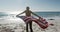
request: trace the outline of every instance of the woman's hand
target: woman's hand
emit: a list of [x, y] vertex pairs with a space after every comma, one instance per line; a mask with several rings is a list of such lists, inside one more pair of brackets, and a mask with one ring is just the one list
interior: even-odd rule
[[40, 16], [39, 19], [42, 19]]

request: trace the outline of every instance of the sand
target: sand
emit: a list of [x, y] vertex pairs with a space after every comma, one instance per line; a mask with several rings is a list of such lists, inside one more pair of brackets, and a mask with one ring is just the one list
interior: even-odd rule
[[[0, 32], [26, 32], [26, 28], [24, 27], [26, 27], [24, 22], [20, 20], [6, 20], [2, 19], [1, 21], [0, 19]], [[36, 32], [60, 32], [60, 18], [56, 18], [58, 19], [51, 20], [47, 19], [47, 20], [49, 24], [52, 23], [54, 24], [54, 26], [48, 25], [50, 26], [46, 29], [41, 29], [37, 24], [33, 22], [33, 31]], [[29, 30], [29, 32], [30, 32], [30, 31]]]

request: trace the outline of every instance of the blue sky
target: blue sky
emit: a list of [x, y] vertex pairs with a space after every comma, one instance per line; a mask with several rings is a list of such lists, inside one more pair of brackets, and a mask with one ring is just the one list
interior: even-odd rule
[[0, 0], [0, 11], [24, 11], [27, 5], [28, 6], [30, 7], [32, 11], [60, 11], [60, 0]]

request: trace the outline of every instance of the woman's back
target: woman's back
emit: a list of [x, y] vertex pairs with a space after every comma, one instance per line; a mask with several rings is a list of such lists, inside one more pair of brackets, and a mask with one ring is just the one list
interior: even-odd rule
[[31, 11], [30, 10], [26, 11], [28, 10], [25, 11], [26, 16], [31, 16]]

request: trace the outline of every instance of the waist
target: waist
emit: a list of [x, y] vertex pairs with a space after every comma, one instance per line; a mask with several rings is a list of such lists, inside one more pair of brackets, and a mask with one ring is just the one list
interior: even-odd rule
[[26, 16], [32, 16], [30, 14], [26, 14]]

